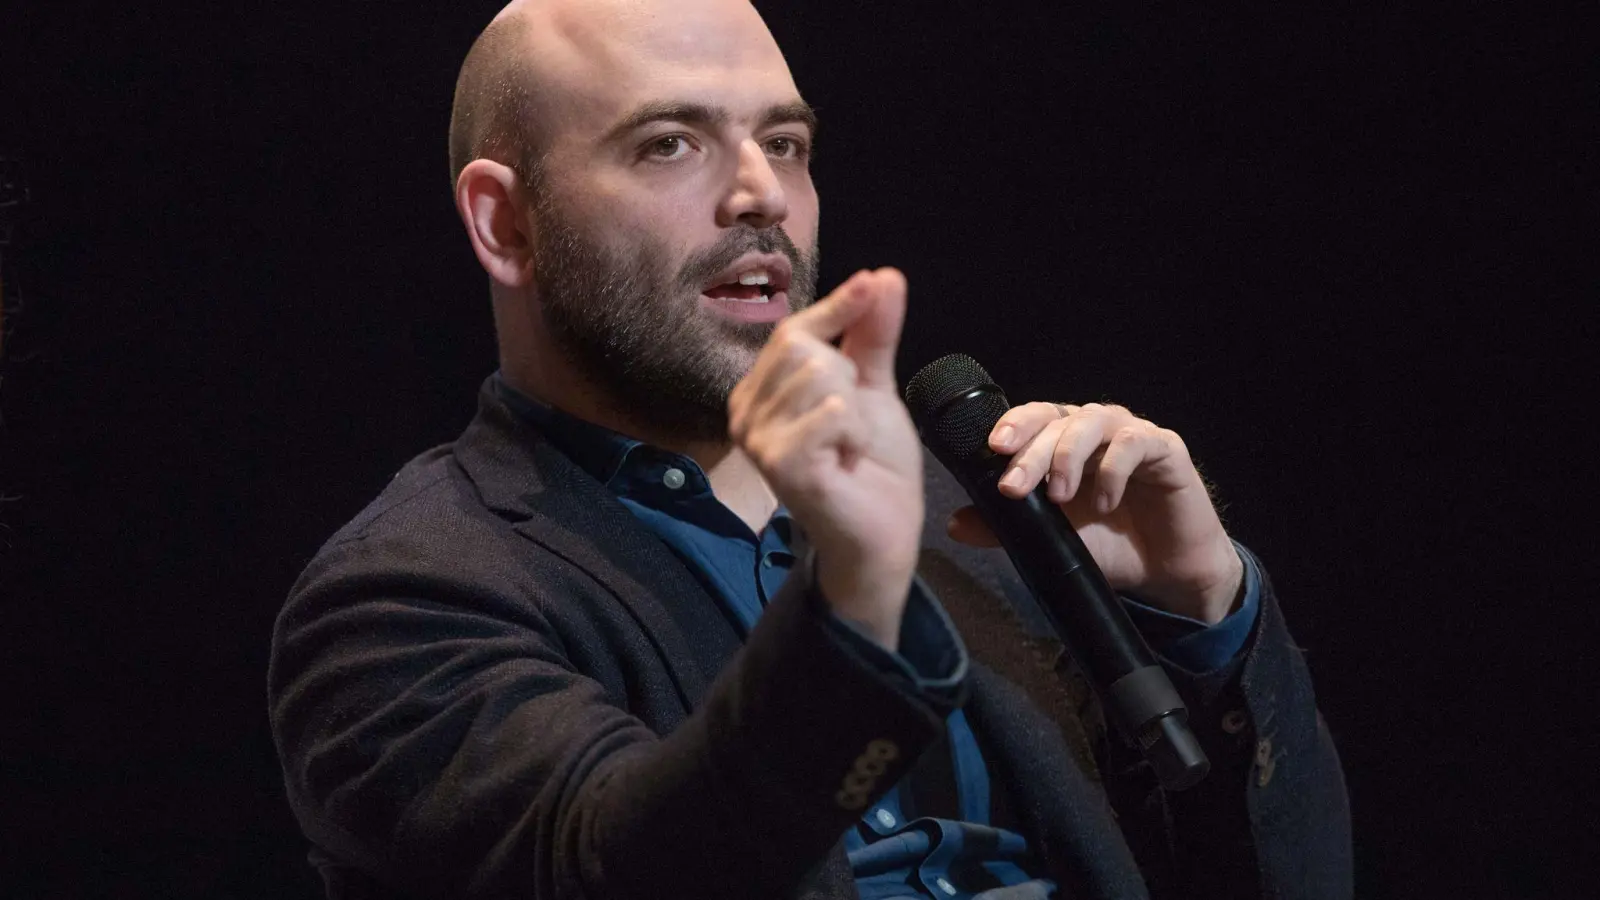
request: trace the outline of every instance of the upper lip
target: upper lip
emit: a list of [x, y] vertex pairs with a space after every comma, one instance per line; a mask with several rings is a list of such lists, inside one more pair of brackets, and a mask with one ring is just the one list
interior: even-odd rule
[[718, 274], [704, 288], [708, 290], [726, 284], [737, 283], [740, 276], [746, 273], [759, 270], [767, 272], [769, 278], [769, 289], [774, 293], [787, 290], [792, 279], [792, 266], [788, 258], [781, 254], [748, 253]]

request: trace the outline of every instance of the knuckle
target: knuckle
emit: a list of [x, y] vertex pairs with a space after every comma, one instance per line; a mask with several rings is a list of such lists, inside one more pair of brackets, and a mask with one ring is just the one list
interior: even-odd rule
[[1051, 461], [1051, 471], [1066, 475], [1071, 468], [1075, 448], [1072, 443], [1063, 441], [1057, 444], [1052, 454]]
[[1048, 426], [1063, 419], [1061, 409], [1056, 404], [1045, 401], [1030, 403], [1021, 408], [1022, 412], [1017, 417], [1017, 424], [1032, 423], [1034, 427]]
[[1028, 440], [1022, 452], [1016, 457], [1028, 461], [1036, 467], [1047, 466], [1060, 450], [1063, 443], [1062, 438], [1063, 430], [1058, 421], [1047, 424], [1029, 436], [1024, 433]]
[[769, 444], [759, 432], [748, 434], [743, 444], [744, 451], [751, 459], [759, 470], [765, 472], [775, 472], [777, 467], [771, 457]]
[[776, 354], [778, 359], [794, 362], [807, 355], [809, 349], [805, 335], [791, 326], [786, 328], [789, 320], [783, 320], [770, 336], [768, 342], [768, 351]]
[[783, 351], [787, 360], [794, 365], [802, 365], [807, 363], [815, 357], [814, 348], [805, 336], [797, 333], [790, 336], [783, 346]]
[[786, 482], [790, 482], [797, 476], [801, 461], [800, 455], [794, 450], [791, 442], [771, 440], [763, 442], [761, 460], [762, 468], [781, 478]]

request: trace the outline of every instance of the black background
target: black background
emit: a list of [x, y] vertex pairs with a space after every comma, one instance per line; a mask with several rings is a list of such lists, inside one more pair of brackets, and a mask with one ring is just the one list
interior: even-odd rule
[[[1592, 846], [1594, 589], [1574, 561], [1596, 545], [1572, 520], [1593, 491], [1585, 376], [1592, 377], [1595, 225], [1568, 202], [1593, 191], [1593, 75], [1576, 69], [1583, 29], [1527, 11], [1317, 10], [1275, 4], [1073, 5], [761, 3], [824, 127], [815, 173], [823, 198], [824, 285], [864, 265], [899, 265], [913, 286], [901, 375], [952, 349], [976, 355], [1018, 399], [1117, 400], [1183, 434], [1222, 498], [1230, 527], [1272, 571], [1347, 767], [1356, 825], [1359, 891], [1364, 897], [1594, 896], [1580, 868]], [[412, 455], [459, 432], [494, 361], [487, 292], [450, 207], [444, 137], [455, 70], [492, 3], [164, 5], [54, 2], [5, 13], [0, 29], [0, 149], [25, 153], [33, 200], [4, 259], [8, 303], [0, 525], [6, 676], [3, 746], [6, 892], [19, 897], [314, 897], [318, 891], [282, 795], [263, 705], [270, 622], [300, 567]]]

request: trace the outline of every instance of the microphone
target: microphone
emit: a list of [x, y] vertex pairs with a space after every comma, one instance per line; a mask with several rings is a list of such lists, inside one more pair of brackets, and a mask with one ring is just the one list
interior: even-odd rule
[[1209, 760], [1188, 726], [1187, 709], [1119, 599], [1059, 506], [1048, 498], [1043, 481], [1030, 495], [1016, 500], [999, 493], [998, 482], [1011, 458], [989, 450], [987, 437], [1010, 406], [1003, 392], [975, 360], [963, 354], [951, 354], [926, 365], [907, 384], [904, 399], [926, 447], [954, 474], [1040, 604], [1064, 645], [1084, 670], [1085, 675], [1124, 738], [1141, 751], [1166, 789], [1181, 790], [1197, 785], [1209, 771]]

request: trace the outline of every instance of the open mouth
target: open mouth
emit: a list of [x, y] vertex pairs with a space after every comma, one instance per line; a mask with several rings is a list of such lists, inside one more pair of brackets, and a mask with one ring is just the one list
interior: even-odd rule
[[746, 255], [711, 279], [702, 293], [709, 307], [722, 316], [736, 321], [750, 323], [774, 323], [788, 315], [790, 305], [788, 293], [792, 276], [792, 267], [788, 258], [780, 254], [751, 254]]
[[770, 276], [764, 273], [757, 274], [745, 274], [737, 281], [720, 284], [707, 289], [704, 293], [713, 299], [746, 303], [765, 303], [779, 291]]
[[780, 254], [751, 253], [745, 255], [711, 279], [709, 285], [702, 291], [707, 298], [732, 304], [746, 304], [757, 305], [769, 303], [775, 297], [784, 299], [792, 276], [792, 267], [789, 260]]

